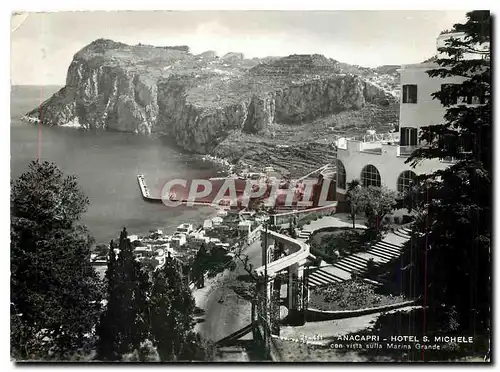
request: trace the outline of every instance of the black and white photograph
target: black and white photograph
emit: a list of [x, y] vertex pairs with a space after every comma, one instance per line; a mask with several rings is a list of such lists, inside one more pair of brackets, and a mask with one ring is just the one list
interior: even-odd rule
[[10, 356], [13, 365], [48, 363], [248, 363], [381, 363], [492, 364], [493, 262], [493, 160], [491, 42], [494, 15], [487, 10], [282, 10], [218, 10], [14, 11], [10, 17]]

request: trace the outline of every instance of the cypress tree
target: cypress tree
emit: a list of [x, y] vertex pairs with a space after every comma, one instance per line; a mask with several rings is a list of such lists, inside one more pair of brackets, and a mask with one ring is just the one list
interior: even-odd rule
[[160, 357], [162, 361], [174, 361], [185, 357], [190, 358], [185, 353], [185, 348], [189, 345], [192, 340], [192, 329], [194, 325], [194, 320], [193, 316], [195, 308], [195, 302], [190, 290], [180, 274], [178, 266], [173, 258], [168, 257], [164, 266], [160, 269], [154, 272], [149, 306], [150, 310], [151, 330], [154, 344], [157, 348]]
[[140, 343], [148, 337], [149, 327], [147, 323], [147, 295], [149, 287], [148, 274], [143, 271], [140, 263], [136, 261], [133, 252], [133, 247], [127, 236], [126, 228], [120, 233], [118, 258], [114, 259], [114, 245], [110, 244], [108, 269], [106, 276], [108, 287], [108, 301], [106, 309], [102, 315], [99, 330], [100, 339], [99, 348], [100, 358], [108, 360], [118, 360], [125, 354], [140, 349]]

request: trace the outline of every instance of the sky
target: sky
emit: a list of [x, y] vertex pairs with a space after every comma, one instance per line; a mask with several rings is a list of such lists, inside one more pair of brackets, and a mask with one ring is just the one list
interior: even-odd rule
[[193, 54], [213, 49], [220, 55], [230, 52], [242, 52], [248, 58], [257, 57], [317, 53], [347, 63], [370, 67], [388, 64], [404, 64], [421, 62], [435, 54], [437, 37], [440, 31], [451, 28], [454, 23], [464, 21], [466, 11], [410, 11], [406, 10], [390, 11], [355, 11], [122, 11], [26, 13], [11, 16], [11, 83], [15, 85], [64, 85], [67, 71], [74, 54], [95, 39], [106, 38], [130, 44], [142, 43], [160, 46], [171, 45], [189, 45]]

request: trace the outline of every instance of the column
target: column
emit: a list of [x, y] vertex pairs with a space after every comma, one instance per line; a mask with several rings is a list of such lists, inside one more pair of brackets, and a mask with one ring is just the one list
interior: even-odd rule
[[[269, 245], [270, 246], [274, 244], [274, 239], [269, 236], [264, 230], [261, 234], [261, 245], [262, 251], [261, 249], [262, 255], [262, 261], [261, 263], [263, 267], [266, 263], [266, 258], [267, 260], [268, 258]], [[269, 259], [267, 262], [268, 263], [269, 263]]]
[[298, 277], [298, 264], [294, 264], [288, 268], [288, 305], [289, 313], [297, 309], [298, 286], [297, 285], [296, 280]]
[[302, 292], [302, 286], [299, 282], [299, 275], [302, 276], [303, 274], [303, 269], [299, 274], [299, 265], [294, 263], [289, 269], [288, 303], [289, 307], [288, 317], [290, 325], [304, 325], [304, 312], [302, 308], [299, 303]]

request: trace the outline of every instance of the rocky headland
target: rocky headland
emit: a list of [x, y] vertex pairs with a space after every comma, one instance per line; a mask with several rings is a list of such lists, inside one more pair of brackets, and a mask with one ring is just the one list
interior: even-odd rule
[[169, 136], [180, 148], [193, 153], [208, 154], [230, 159], [234, 164], [240, 160], [252, 165], [269, 164], [288, 169], [298, 163], [297, 172], [328, 162], [333, 153], [328, 139], [343, 128], [375, 126], [390, 127], [397, 119], [398, 107], [396, 70], [380, 71], [358, 68], [318, 55], [299, 55], [246, 59], [242, 53], [228, 53], [220, 58], [213, 50], [193, 56], [187, 46], [157, 47], [140, 44], [133, 46], [100, 38], [76, 53], [68, 70], [65, 87], [26, 115], [48, 125], [60, 126], [68, 124], [88, 129], [102, 129]]

